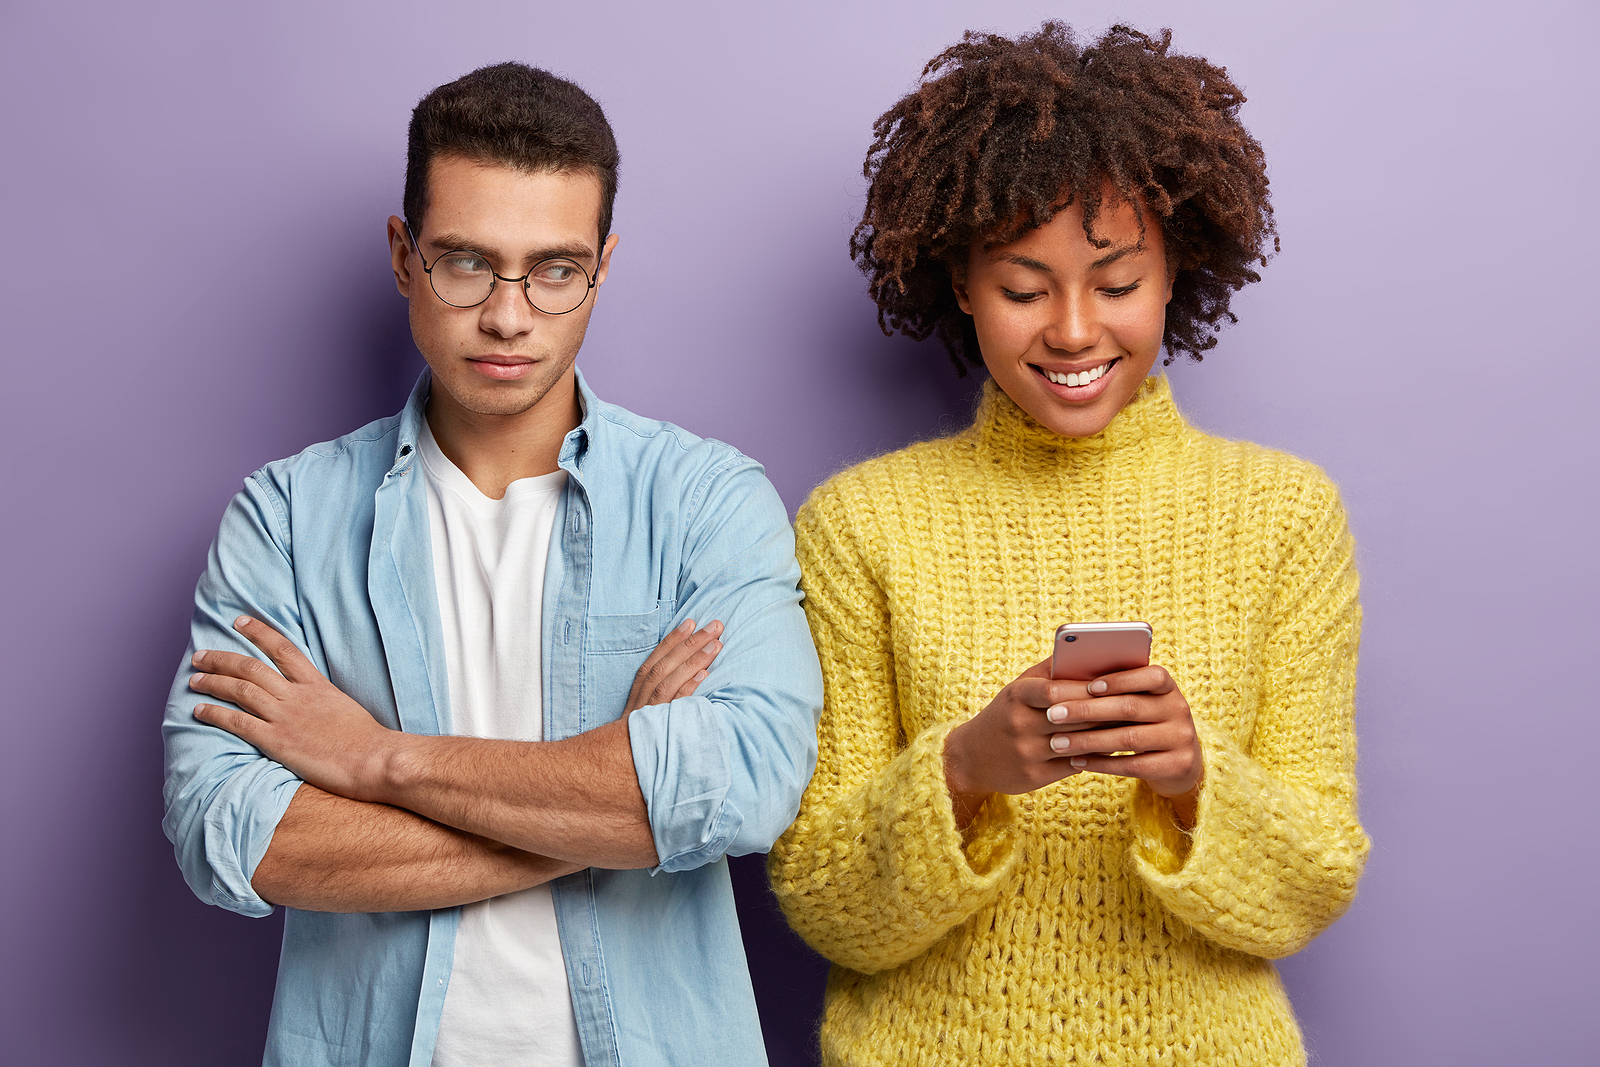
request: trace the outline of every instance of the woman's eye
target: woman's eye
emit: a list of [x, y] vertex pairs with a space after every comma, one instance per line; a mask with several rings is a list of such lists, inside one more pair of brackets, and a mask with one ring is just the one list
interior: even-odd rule
[[1035, 301], [1043, 296], [1044, 292], [1034, 291], [1030, 291], [1018, 292], [1002, 287], [1002, 292], [1007, 300], [1018, 303], [1029, 303]]
[[1117, 287], [1102, 288], [1101, 292], [1106, 295], [1114, 298], [1124, 296], [1136, 290], [1140, 287], [1140, 283], [1135, 282], [1128, 285]]

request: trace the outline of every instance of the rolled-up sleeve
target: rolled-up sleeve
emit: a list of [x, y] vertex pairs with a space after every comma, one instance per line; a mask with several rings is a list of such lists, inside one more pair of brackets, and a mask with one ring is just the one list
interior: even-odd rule
[[189, 690], [190, 658], [197, 649], [227, 650], [260, 656], [233, 628], [233, 620], [245, 613], [264, 620], [303, 646], [283, 500], [266, 474], [257, 473], [229, 505], [196, 590], [189, 645], [172, 686], [163, 721], [165, 772], [163, 825], [188, 885], [202, 901], [250, 916], [268, 916], [273, 908], [253, 890], [250, 880], [301, 780], [236, 736], [193, 718], [195, 705], [217, 700]]
[[678, 616], [725, 623], [724, 644], [700, 693], [638, 710], [628, 719], [632, 755], [659, 857], [659, 870], [678, 871], [696, 868], [724, 856], [766, 852], [794, 818], [817, 761], [816, 725], [821, 705], [822, 677], [802, 606], [793, 536], [781, 500], [756, 464], [740, 457], [707, 476], [687, 517], [684, 558], [678, 589]]

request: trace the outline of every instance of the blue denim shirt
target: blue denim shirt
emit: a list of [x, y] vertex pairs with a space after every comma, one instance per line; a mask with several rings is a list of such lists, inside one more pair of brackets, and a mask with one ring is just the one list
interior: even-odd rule
[[[788, 515], [759, 465], [736, 450], [601, 402], [579, 376], [584, 418], [562, 445], [559, 462], [568, 477], [553, 531], [543, 606], [544, 737], [561, 740], [619, 718], [637, 668], [662, 637], [684, 618], [725, 621], [724, 647], [697, 695], [638, 710], [628, 721], [632, 753], [660, 861], [655, 871], [589, 869], [551, 883], [581, 1043], [588, 1067], [766, 1063], [724, 856], [765, 851], [792, 820], [814, 766], [822, 680], [802, 609]], [[231, 627], [235, 616], [252, 613], [291, 637], [330, 679], [387, 726], [420, 734], [449, 734], [451, 721], [423, 482], [416, 444], [431, 379], [425, 372], [403, 412], [255, 472], [228, 507], [197, 590], [189, 648], [255, 652]], [[459, 908], [407, 913], [335, 914], [288, 909], [265, 1063], [287, 1067], [429, 1064], [450, 976]], [[300, 780], [247, 743], [193, 719], [187, 655], [172, 688], [163, 726], [166, 760], [164, 826], [188, 883], [202, 900], [254, 917], [271, 911], [250, 880]]]

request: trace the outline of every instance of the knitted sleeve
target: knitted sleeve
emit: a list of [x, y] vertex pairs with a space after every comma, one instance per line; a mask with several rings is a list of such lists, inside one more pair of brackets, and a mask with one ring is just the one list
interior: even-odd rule
[[897, 966], [922, 954], [950, 930], [994, 899], [1011, 859], [1008, 826], [1014, 814], [1007, 798], [996, 797], [986, 804], [965, 837], [956, 825], [942, 767], [945, 737], [960, 719], [934, 725], [912, 739], [903, 738], [896, 694], [893, 648], [884, 592], [872, 574], [861, 547], [870, 536], [854, 526], [851, 514], [825, 487], [801, 510], [796, 529], [807, 615], [824, 673], [824, 706], [819, 727], [819, 760], [796, 820], [769, 854], [769, 876], [789, 924], [819, 953], [846, 968], [869, 974]]
[[1206, 764], [1193, 835], [1180, 833], [1164, 803], [1143, 785], [1136, 795], [1134, 868], [1166, 906], [1201, 934], [1227, 947], [1273, 959], [1298, 951], [1346, 910], [1352, 899], [1371, 843], [1357, 821], [1355, 800], [1353, 698], [1360, 620], [1352, 542], [1335, 488], [1320, 476], [1283, 499], [1279, 527], [1295, 530], [1280, 555], [1270, 596], [1269, 628], [1251, 674], [1259, 700], [1247, 744], [1215, 724], [1203, 706], [1194, 709]]

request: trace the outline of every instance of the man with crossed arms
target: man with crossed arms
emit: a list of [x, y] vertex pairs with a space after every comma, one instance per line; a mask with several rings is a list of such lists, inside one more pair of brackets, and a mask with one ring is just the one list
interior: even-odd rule
[[504, 1065], [765, 1064], [724, 856], [766, 850], [792, 819], [813, 768], [821, 680], [803, 615], [787, 514], [758, 465], [733, 449], [599, 401], [573, 365], [618, 238], [609, 232], [619, 156], [602, 109], [572, 83], [518, 64], [499, 64], [438, 88], [417, 106], [410, 129], [404, 215], [387, 221], [393, 271], [427, 368], [402, 413], [258, 470], [228, 508], [197, 590], [189, 659], [175, 682], [166, 715], [166, 830], [190, 885], [203, 900], [252, 916], [289, 908], [265, 1062], [269, 1065]]

